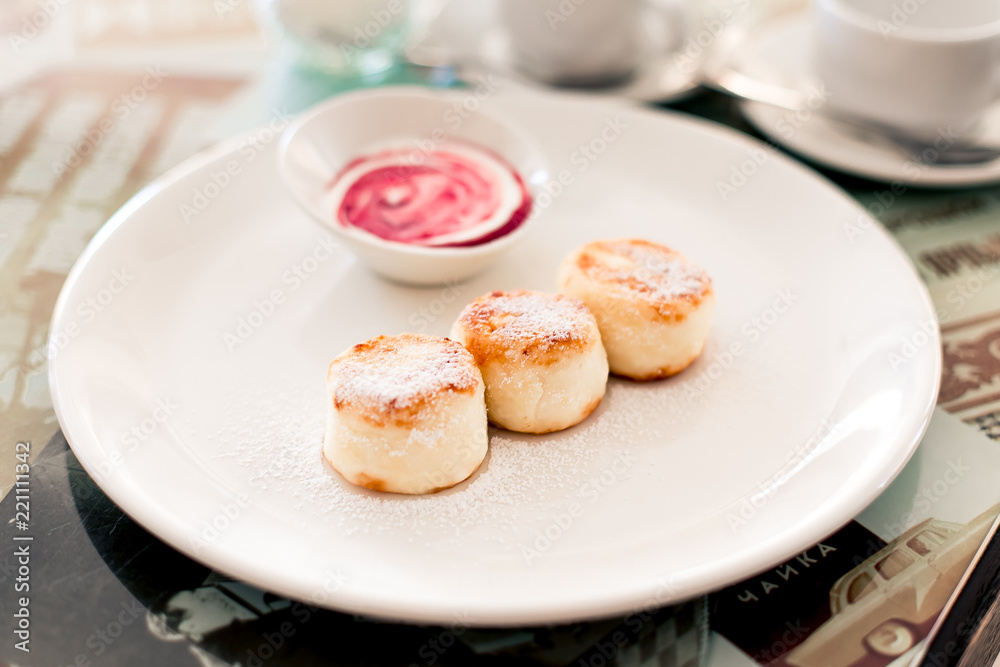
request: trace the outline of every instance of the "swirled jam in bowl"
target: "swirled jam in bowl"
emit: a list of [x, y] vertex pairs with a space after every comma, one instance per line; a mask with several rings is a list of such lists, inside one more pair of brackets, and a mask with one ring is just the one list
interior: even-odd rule
[[467, 142], [451, 141], [427, 153], [416, 151], [410, 146], [383, 149], [354, 159], [345, 166], [331, 184], [330, 200], [336, 205], [336, 222], [348, 229], [358, 229], [388, 241], [431, 247], [467, 247], [489, 242], [515, 230], [526, 220], [531, 210], [532, 200], [521, 176], [502, 158], [486, 148]]
[[442, 284], [479, 274], [528, 236], [548, 174], [544, 153], [532, 135], [490, 108], [493, 100], [472, 111], [463, 105], [469, 93], [410, 87], [361, 90], [333, 98], [302, 114], [285, 132], [278, 155], [279, 171], [288, 191], [309, 215], [336, 236], [342, 245], [376, 273], [394, 281], [420, 285]]

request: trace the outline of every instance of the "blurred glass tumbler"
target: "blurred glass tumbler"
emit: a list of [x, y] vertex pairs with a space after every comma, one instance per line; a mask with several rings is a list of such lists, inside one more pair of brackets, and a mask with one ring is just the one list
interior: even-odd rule
[[642, 0], [500, 0], [500, 16], [506, 30], [513, 64], [536, 80], [560, 85], [598, 85], [624, 79], [636, 68], [640, 54], [639, 23]]
[[409, 26], [410, 0], [273, 0], [277, 17], [288, 31], [297, 38], [304, 50], [303, 57], [312, 65], [324, 70], [365, 74], [376, 73], [390, 68], [402, 50]]
[[899, 129], [929, 140], [952, 133], [962, 133], [973, 127], [986, 110], [1000, 97], [1000, 2], [981, 0], [813, 0], [816, 37], [815, 72], [827, 88], [830, 108]]

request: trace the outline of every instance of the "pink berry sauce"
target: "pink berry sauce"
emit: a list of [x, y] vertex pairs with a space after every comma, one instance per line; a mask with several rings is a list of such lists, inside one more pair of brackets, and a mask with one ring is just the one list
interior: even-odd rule
[[357, 228], [388, 241], [434, 247], [456, 247], [480, 245], [510, 233], [526, 220], [532, 208], [531, 197], [521, 177], [506, 161], [487, 149], [468, 143], [447, 143], [430, 153], [404, 148], [384, 150], [356, 158], [343, 168], [330, 185], [331, 193], [337, 204], [337, 219], [341, 225]]

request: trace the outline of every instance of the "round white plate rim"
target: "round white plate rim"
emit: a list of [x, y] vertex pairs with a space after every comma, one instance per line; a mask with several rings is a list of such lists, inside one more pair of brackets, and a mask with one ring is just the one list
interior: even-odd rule
[[[809, 134], [807, 121], [789, 136], [784, 136], [770, 117], [776, 109], [764, 103], [750, 100], [739, 100], [737, 104], [744, 117], [761, 133], [796, 154], [817, 164], [846, 174], [870, 179], [881, 182], [895, 182], [909, 186], [933, 188], [949, 188], [957, 186], [986, 186], [1000, 181], [1000, 160], [977, 165], [943, 167], [932, 164], [928, 165], [920, 164], [919, 178], [913, 178], [903, 166], [907, 161], [900, 160], [898, 170], [874, 168], [863, 157], [855, 160], [847, 156], [855, 154], [825, 151], [827, 144], [819, 141], [803, 142], [800, 136]], [[808, 12], [803, 10], [793, 14], [783, 14], [774, 21], [789, 24], [797, 24], [809, 20]], [[847, 143], [862, 145], [871, 148], [872, 144], [867, 143], [846, 133], [837, 132], [837, 136]], [[767, 39], [769, 31], [746, 31], [749, 40], [760, 43]], [[829, 122], [826, 126], [836, 131], [837, 125]], [[879, 147], [888, 155], [893, 151], [886, 147]], [[802, 94], [809, 91], [797, 90]]]
[[[791, 557], [839, 528], [871, 503], [900, 472], [912, 456], [928, 426], [936, 401], [942, 361], [939, 334], [935, 332], [925, 349], [934, 355], [933, 391], [929, 394], [921, 417], [904, 430], [894, 465], [879, 471], [880, 484], [871, 486], [866, 494], [854, 495], [852, 503], [815, 511], [812, 517], [816, 520], [809, 533], [778, 534], [722, 561], [729, 566], [724, 576], [719, 577], [719, 567], [692, 572], [665, 597], [651, 582], [636, 583], [633, 590], [622, 589], [608, 599], [559, 600], [527, 610], [519, 608], [503, 609], [489, 606], [475, 610], [475, 625], [508, 626], [598, 618], [649, 606], [647, 601], [678, 602], [734, 583]], [[126, 495], [128, 488], [117, 475], [101, 484], [102, 490], [127, 513], [161, 539], [193, 559], [264, 588], [296, 597], [288, 577], [260, 567], [252, 558], [239, 553], [215, 552], [198, 553], [189, 543], [190, 534], [181, 518], [168, 513], [155, 503]], [[243, 138], [236, 137], [199, 153], [146, 186], [113, 215], [92, 240], [70, 271], [55, 305], [50, 331], [59, 332], [69, 314], [67, 303], [76, 283], [80, 281], [90, 261], [121, 225], [169, 185], [234, 150]], [[436, 606], [433, 600], [424, 600], [418, 605], [401, 605], [392, 595], [352, 594], [344, 591], [331, 598], [324, 606], [379, 617], [440, 624], [454, 618], [454, 608]], [[721, 140], [760, 150], [764, 144], [723, 125], [677, 113], [644, 108], [623, 102], [617, 108], [694, 127]], [[55, 412], [69, 444], [90, 476], [100, 480], [99, 473], [78, 450], [85, 429], [75, 422], [59, 386], [59, 354], [49, 364], [49, 382]], [[869, 215], [843, 191], [806, 166], [784, 156], [777, 156], [851, 205], [861, 217]], [[912, 279], [929, 314], [933, 315], [933, 305], [925, 286], [912, 270]], [[905, 260], [906, 256], [889, 233], [873, 223], [873, 231]], [[581, 97], [569, 94], [558, 97]]]

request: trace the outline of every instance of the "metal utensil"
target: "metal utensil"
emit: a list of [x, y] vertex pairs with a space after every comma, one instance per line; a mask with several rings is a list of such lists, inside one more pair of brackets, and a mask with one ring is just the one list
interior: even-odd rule
[[[1000, 159], [1000, 146], [977, 142], [961, 136], [953, 137], [946, 133], [932, 138], [915, 135], [904, 130], [837, 112], [828, 108], [817, 108], [808, 110], [841, 131], [867, 142], [874, 142], [891, 149], [907, 159], [924, 164], [934, 164], [940, 166], [962, 166], [988, 163]], [[723, 68], [701, 78], [701, 84], [709, 88], [744, 100], [761, 103], [795, 112], [808, 109], [809, 97], [800, 91], [760, 81], [731, 68]]]

